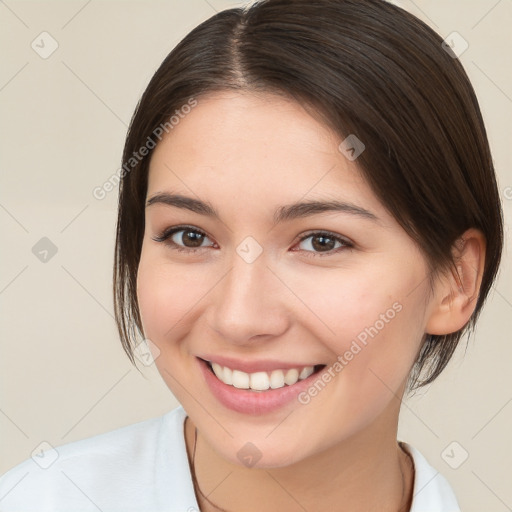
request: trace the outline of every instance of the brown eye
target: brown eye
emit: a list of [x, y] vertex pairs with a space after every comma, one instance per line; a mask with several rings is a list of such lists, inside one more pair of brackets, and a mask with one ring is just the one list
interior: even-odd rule
[[334, 254], [343, 249], [353, 247], [353, 244], [341, 237], [327, 232], [319, 232], [315, 233], [310, 233], [301, 239], [299, 245], [299, 249], [311, 253], [311, 255], [326, 255]]
[[312, 236], [312, 247], [317, 251], [326, 251], [334, 249], [336, 242], [333, 238], [322, 236], [324, 235]]
[[171, 238], [175, 243], [179, 244], [180, 240], [185, 247], [198, 247], [202, 245], [205, 235], [199, 232], [191, 230], [180, 230], [174, 234]]
[[194, 228], [181, 226], [179, 227], [174, 227], [166, 230], [158, 236], [152, 238], [157, 242], [163, 242], [171, 248], [180, 251], [194, 250], [209, 247], [214, 245], [213, 243], [205, 244], [205, 240], [209, 240], [208, 236], [200, 230]]

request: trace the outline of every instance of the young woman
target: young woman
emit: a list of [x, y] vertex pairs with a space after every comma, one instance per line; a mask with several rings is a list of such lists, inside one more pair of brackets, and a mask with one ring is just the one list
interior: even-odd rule
[[182, 406], [166, 415], [58, 448], [60, 458], [45, 470], [26, 460], [0, 479], [0, 505], [6, 510], [198, 511], [307, 511], [456, 512], [459, 508], [451, 487], [413, 446], [396, 440], [401, 399], [407, 391], [433, 381], [443, 371], [466, 328], [473, 326], [497, 272], [502, 248], [502, 218], [491, 156], [477, 101], [463, 68], [438, 35], [413, 16], [381, 0], [265, 0], [247, 8], [222, 11], [196, 28], [169, 54], [149, 84], [135, 112], [126, 141], [121, 178], [114, 281], [117, 320], [123, 346], [133, 362], [135, 348], [144, 337], [162, 377]]

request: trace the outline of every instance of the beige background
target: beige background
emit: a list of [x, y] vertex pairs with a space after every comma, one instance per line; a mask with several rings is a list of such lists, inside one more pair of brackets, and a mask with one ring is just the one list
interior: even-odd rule
[[[112, 316], [111, 277], [117, 190], [100, 201], [91, 194], [118, 169], [126, 129], [137, 100], [164, 57], [186, 33], [217, 10], [238, 4], [221, 0], [139, 1], [28, 2], [9, 0], [0, 2], [0, 36], [3, 64], [0, 71], [1, 167], [0, 223], [2, 231], [0, 298], [2, 310], [0, 376], [0, 474], [24, 459], [44, 440], [56, 446], [162, 414], [177, 405], [153, 366], [140, 365], [142, 375], [133, 368], [122, 351]], [[465, 512], [512, 510], [512, 389], [510, 321], [512, 314], [512, 275], [507, 252], [503, 269], [467, 351], [463, 342], [445, 374], [429, 388], [403, 404], [399, 437], [415, 445], [452, 484]], [[475, 87], [487, 126], [502, 192], [507, 228], [510, 224], [512, 205], [512, 101], [511, 50], [512, 2], [508, 0], [406, 0], [395, 2], [419, 17], [445, 37], [456, 30], [470, 45], [460, 57]], [[49, 237], [58, 252], [44, 264], [31, 250], [42, 237]], [[51, 41], [44, 30], [59, 44], [55, 52], [44, 59], [31, 48], [32, 41], [51, 50]]]

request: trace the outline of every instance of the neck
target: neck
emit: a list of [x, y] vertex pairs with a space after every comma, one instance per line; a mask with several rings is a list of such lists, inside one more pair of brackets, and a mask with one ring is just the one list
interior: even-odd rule
[[205, 440], [190, 419], [186, 419], [185, 432], [187, 450], [196, 482], [196, 495], [202, 512], [236, 511], [259, 512], [263, 509], [269, 512], [295, 509], [308, 511], [341, 510], [355, 512], [366, 512], [371, 509], [383, 512], [407, 512], [411, 507], [414, 472], [412, 461], [400, 448], [396, 440], [398, 415], [391, 411], [386, 413], [371, 425], [356, 435], [330, 448], [289, 466], [268, 469], [248, 468], [233, 464], [220, 456]]

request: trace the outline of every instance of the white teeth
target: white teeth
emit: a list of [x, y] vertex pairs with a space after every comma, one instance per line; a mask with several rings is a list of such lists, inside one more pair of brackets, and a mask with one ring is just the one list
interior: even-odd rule
[[237, 370], [233, 370], [232, 373], [232, 385], [237, 388], [242, 389], [249, 389], [250, 385], [250, 375], [244, 372], [242, 372]]
[[299, 376], [299, 379], [302, 380], [308, 377], [314, 372], [314, 368], [312, 367], [306, 367], [304, 368], [303, 368]]
[[310, 376], [314, 371], [314, 366], [309, 366], [301, 368], [294, 368], [286, 370], [275, 370], [271, 372], [257, 372], [249, 374], [238, 370], [233, 370], [227, 367], [223, 367], [217, 363], [211, 363], [214, 372], [218, 379], [225, 383], [239, 389], [251, 389], [257, 391], [264, 391], [270, 389], [276, 389], [284, 387], [286, 385], [290, 386]]
[[276, 370], [271, 373], [270, 380], [270, 387], [273, 389], [284, 387], [285, 384], [284, 373], [282, 370]]
[[250, 374], [250, 388], [254, 390], [267, 390], [270, 385], [270, 380], [268, 374], [265, 372], [259, 372]]
[[223, 376], [223, 382], [229, 385], [233, 385], [232, 375], [232, 371], [230, 368], [226, 367], [224, 367]]
[[211, 363], [213, 371], [218, 378], [221, 379], [223, 372], [223, 368], [217, 363]]
[[295, 384], [298, 380], [299, 376], [299, 371], [296, 369], [289, 369], [286, 373], [284, 377], [285, 382], [287, 385], [291, 385]]

